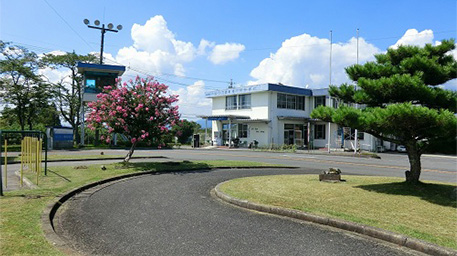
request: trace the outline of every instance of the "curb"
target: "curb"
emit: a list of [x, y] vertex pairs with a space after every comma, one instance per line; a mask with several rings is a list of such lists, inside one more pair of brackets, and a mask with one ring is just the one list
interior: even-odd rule
[[[28, 178], [24, 176], [23, 178], [23, 182], [25, 185], [26, 186], [31, 189], [35, 189], [39, 187], [38, 186], [31, 182]], [[18, 171], [15, 171], [15, 175], [20, 179], [20, 177], [21, 177], [19, 169]], [[20, 181], [19, 179], [19, 184], [20, 182]]]
[[191, 170], [181, 170], [159, 171], [150, 171], [133, 173], [117, 176], [91, 183], [75, 189], [56, 197], [56, 200], [46, 206], [41, 216], [42, 230], [47, 241], [53, 246], [57, 247], [62, 252], [68, 255], [80, 255], [80, 253], [76, 251], [63, 239], [56, 233], [54, 225], [54, 219], [59, 209], [64, 203], [77, 194], [94, 187], [108, 183], [125, 179], [145, 175], [156, 175], [168, 173], [181, 172], [208, 171], [222, 169], [250, 169], [287, 168], [294, 169], [299, 167], [258, 166], [259, 167], [252, 166], [250, 167], [229, 167], [207, 168], [202, 168]]
[[70, 191], [70, 192], [64, 194], [55, 198], [58, 200], [47, 205], [41, 216], [42, 227], [45, 237], [51, 245], [55, 246], [62, 252], [66, 254], [73, 255], [81, 255], [76, 251], [63, 239], [56, 233], [54, 225], [54, 218], [59, 208], [67, 201], [74, 196], [86, 190], [94, 187], [100, 185], [114, 181], [142, 175], [154, 174], [158, 172], [155, 171], [145, 172], [135, 173], [118, 176], [88, 184]]
[[259, 204], [235, 198], [228, 195], [220, 191], [220, 186], [228, 181], [220, 183], [214, 188], [216, 196], [224, 201], [235, 205], [241, 207], [261, 212], [264, 212], [311, 222], [361, 234], [375, 238], [414, 250], [431, 255], [448, 256], [457, 256], [457, 251], [438, 246], [427, 242], [391, 232], [382, 229], [351, 222], [338, 219], [330, 218], [311, 214], [301, 211], [267, 205]]

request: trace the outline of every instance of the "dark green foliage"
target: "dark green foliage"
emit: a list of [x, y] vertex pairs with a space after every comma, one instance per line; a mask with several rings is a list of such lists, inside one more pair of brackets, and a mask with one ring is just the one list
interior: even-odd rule
[[96, 62], [97, 58], [93, 55], [79, 55], [74, 52], [61, 55], [46, 54], [42, 59], [43, 64], [51, 68], [56, 69], [64, 68], [70, 71], [69, 81], [65, 83], [65, 78], [58, 82], [52, 85], [52, 90], [55, 96], [55, 102], [59, 110], [62, 117], [70, 124], [73, 129], [73, 135], [74, 139], [78, 144], [80, 140], [78, 130], [80, 123], [80, 117], [79, 113], [82, 102], [82, 92], [83, 80], [82, 75], [77, 72], [77, 62]]
[[59, 120], [55, 118], [55, 106], [51, 102], [52, 94], [49, 84], [44, 82], [38, 73], [38, 69], [42, 64], [35, 53], [31, 52], [24, 48], [0, 41], [0, 97], [8, 106], [1, 112], [5, 119], [9, 120], [9, 125], [14, 127], [14, 122], [18, 124], [21, 130], [28, 129], [32, 130], [41, 125], [43, 127], [49, 125], [60, 124]]
[[411, 168], [407, 175], [407, 181], [414, 183], [418, 182], [420, 174], [420, 156], [431, 144], [434, 148], [443, 143], [450, 143], [455, 145], [456, 135], [457, 119], [454, 114], [457, 110], [457, 92], [443, 89], [437, 86], [457, 77], [457, 63], [450, 53], [455, 47], [455, 40], [443, 40], [439, 46], [428, 45], [424, 47], [410, 46], [401, 46], [397, 49], [388, 49], [387, 53], [376, 55], [376, 61], [367, 63], [363, 65], [354, 65], [346, 68], [346, 72], [353, 81], [357, 83], [357, 90], [355, 85], [344, 84], [339, 87], [331, 86], [329, 92], [333, 96], [339, 98], [347, 103], [355, 103], [364, 105], [363, 109], [357, 109], [347, 106], [342, 106], [336, 110], [328, 107], [319, 107], [312, 112], [311, 117], [333, 122], [343, 126], [349, 126], [372, 134], [384, 140], [404, 145], [407, 150]]
[[182, 144], [188, 143], [189, 139], [193, 134], [198, 132], [201, 127], [200, 124], [197, 123], [193, 121], [189, 121], [184, 119], [182, 122], [172, 127], [172, 134], [173, 134], [178, 138], [178, 142]]

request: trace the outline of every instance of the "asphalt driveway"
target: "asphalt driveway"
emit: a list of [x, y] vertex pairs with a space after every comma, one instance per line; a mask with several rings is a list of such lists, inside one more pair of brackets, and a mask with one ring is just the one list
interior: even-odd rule
[[191, 172], [141, 176], [137, 178], [121, 181], [102, 188], [97, 188], [77, 196], [68, 202], [57, 221], [57, 233], [71, 242], [73, 247], [84, 254], [111, 255], [410, 255], [409, 251], [396, 246], [380, 242], [357, 235], [311, 224], [241, 209], [222, 202], [210, 195], [210, 191], [220, 182], [239, 177], [276, 174], [320, 173], [316, 171], [303, 169], [297, 170], [237, 170], [219, 170], [207, 172]]

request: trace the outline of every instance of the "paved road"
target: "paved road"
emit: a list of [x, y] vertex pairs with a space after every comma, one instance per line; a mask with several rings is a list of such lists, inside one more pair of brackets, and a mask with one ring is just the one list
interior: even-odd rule
[[[380, 155], [381, 159], [355, 157], [321, 154], [260, 152], [244, 150], [202, 150], [136, 150], [134, 155], [139, 156], [164, 156], [170, 159], [185, 160], [217, 160], [221, 159], [230, 160], [241, 160], [263, 162], [316, 169], [321, 171], [326, 170], [330, 167], [336, 167], [341, 169], [344, 173], [349, 172], [364, 175], [370, 175], [400, 177], [404, 178], [404, 172], [409, 169], [409, 162], [406, 154], [385, 153]], [[453, 156], [427, 155], [422, 155], [422, 169], [421, 180], [427, 180], [457, 183], [457, 157]], [[103, 150], [105, 155], [125, 155], [127, 151], [123, 150]], [[89, 151], [76, 151], [70, 151], [71, 154], [80, 154], [87, 155]], [[93, 153], [99, 153], [99, 151], [90, 151]], [[62, 154], [62, 152], [54, 151], [58, 154]], [[68, 165], [68, 163], [60, 163], [63, 165]], [[144, 159], [135, 161], [146, 161]], [[51, 164], [51, 166], [59, 164]], [[153, 159], [151, 161], [157, 161]]]
[[143, 255], [408, 255], [408, 251], [351, 234], [284, 218], [244, 210], [219, 201], [210, 195], [211, 189], [220, 182], [238, 177], [277, 174], [317, 173], [318, 171], [306, 169], [296, 170], [254, 170], [219, 170], [208, 172], [198, 172], [150, 175], [119, 182], [101, 189], [96, 189], [80, 195], [69, 202], [65, 211], [59, 216], [57, 232], [71, 240], [74, 246], [86, 254]]
[[[381, 159], [351, 157], [345, 156], [338, 156], [333, 153], [329, 155], [324, 154], [288, 153], [257, 152], [245, 150], [220, 150], [216, 149], [208, 150], [199, 149], [195, 150], [140, 150], [135, 151], [134, 156], [164, 156], [171, 160], [216, 160], [220, 159], [233, 160], [241, 160], [273, 163], [308, 168], [321, 171], [326, 170], [330, 167], [335, 167], [339, 168], [343, 171], [343, 175], [349, 172], [354, 174], [384, 176], [400, 177], [404, 178], [404, 171], [410, 168], [406, 154], [385, 153], [380, 155]], [[457, 157], [453, 156], [431, 155], [422, 155], [422, 168], [421, 180], [427, 180], [457, 183]], [[76, 151], [58, 150], [50, 151], [49, 154], [92, 155], [99, 155], [103, 151], [105, 155], [125, 155], [128, 151], [122, 150], [102, 149], [104, 150], [84, 150]], [[8, 172], [9, 188], [3, 186], [4, 190], [13, 190], [18, 189], [18, 178], [14, 175], [14, 171], [19, 169], [19, 165], [8, 165]], [[72, 162], [65, 162], [55, 163], [56, 162], [47, 164], [51, 169], [64, 165], [77, 165], [80, 163]], [[100, 164], [110, 162], [117, 162], [120, 160], [106, 160], [98, 161], [94, 160], [84, 162], [87, 164]], [[159, 161], [156, 159], [141, 159], [131, 161]]]

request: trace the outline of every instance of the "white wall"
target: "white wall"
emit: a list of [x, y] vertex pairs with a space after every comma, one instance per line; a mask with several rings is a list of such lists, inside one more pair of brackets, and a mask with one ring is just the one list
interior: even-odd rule
[[247, 139], [243, 139], [241, 140], [246, 140], [248, 144], [254, 140], [256, 140], [259, 142], [259, 146], [268, 146], [270, 143], [270, 129], [268, 125], [269, 124], [261, 123], [249, 123], [249, 129], [250, 129], [249, 133], [249, 137]]
[[226, 96], [212, 98], [213, 102], [212, 115], [231, 115], [248, 116], [252, 119], [269, 119], [269, 111], [268, 107], [269, 103], [269, 98], [270, 92], [260, 92], [251, 94], [251, 109], [242, 109], [226, 110], [225, 107], [226, 100]]
[[[317, 125], [325, 125], [325, 139], [314, 139], [314, 143], [313, 144], [314, 148], [323, 148], [327, 147], [328, 143], [329, 134], [328, 133], [328, 122], [318, 122], [314, 124]], [[337, 140], [337, 133], [338, 125], [331, 122], [330, 127], [330, 144], [331, 148], [335, 149], [336, 148], [340, 148], [340, 144]], [[310, 136], [314, 137], [315, 132], [315, 128], [314, 126], [312, 134]]]

